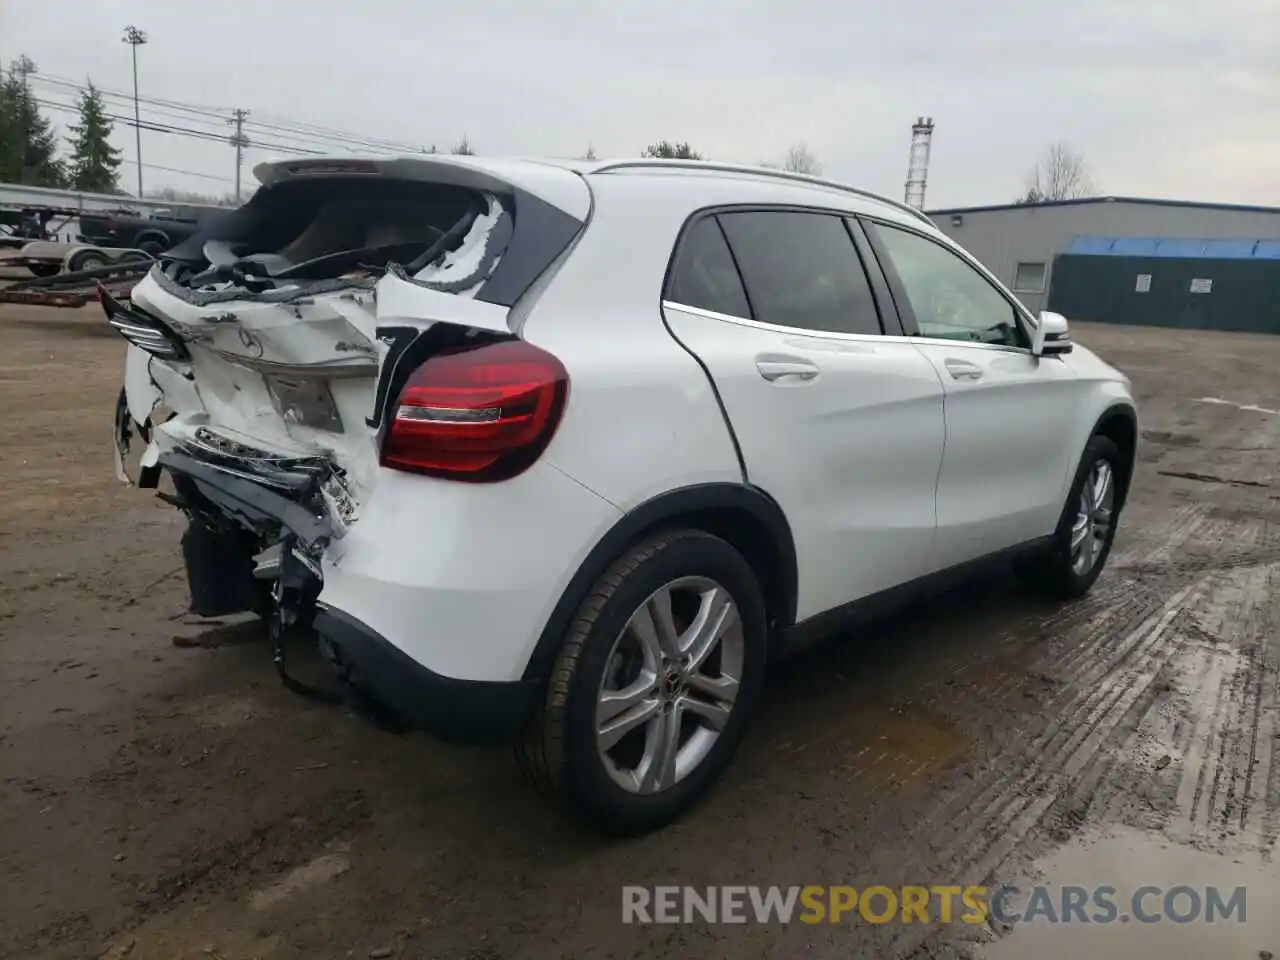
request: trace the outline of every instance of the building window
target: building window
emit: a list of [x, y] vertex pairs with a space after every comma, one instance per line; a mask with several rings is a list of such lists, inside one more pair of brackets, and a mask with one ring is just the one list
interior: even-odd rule
[[1017, 262], [1013, 286], [1014, 292], [1025, 293], [1043, 293], [1045, 289], [1046, 267], [1045, 262]]

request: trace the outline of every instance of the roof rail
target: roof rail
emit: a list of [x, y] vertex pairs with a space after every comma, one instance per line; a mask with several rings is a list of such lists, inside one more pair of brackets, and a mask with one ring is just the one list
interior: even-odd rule
[[766, 167], [699, 160], [658, 158], [640, 158], [603, 162], [589, 171], [593, 174], [631, 168], [683, 169], [759, 175], [829, 188], [884, 203], [909, 214], [931, 225], [932, 221], [924, 212], [897, 200], [843, 183], [799, 173]]

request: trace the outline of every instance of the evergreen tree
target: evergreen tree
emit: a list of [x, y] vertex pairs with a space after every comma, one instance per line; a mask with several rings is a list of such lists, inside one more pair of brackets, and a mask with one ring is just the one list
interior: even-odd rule
[[705, 158], [691, 147], [688, 142], [675, 143], [663, 140], [647, 146], [640, 156], [648, 158], [686, 159], [701, 160]]
[[80, 123], [70, 126], [72, 151], [70, 167], [70, 185], [77, 189], [95, 192], [118, 192], [118, 171], [121, 161], [120, 151], [111, 145], [110, 140], [113, 125], [106, 116], [103, 100], [98, 90], [89, 82], [79, 101]]
[[35, 65], [27, 57], [19, 57], [0, 85], [0, 182], [20, 183], [40, 186], [59, 187], [65, 185], [64, 169], [56, 154], [56, 141], [48, 121], [41, 115], [27, 82], [27, 75], [35, 70]]

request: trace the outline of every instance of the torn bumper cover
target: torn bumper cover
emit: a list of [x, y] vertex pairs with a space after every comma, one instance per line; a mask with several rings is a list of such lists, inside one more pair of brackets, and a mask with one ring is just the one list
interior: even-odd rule
[[[334, 528], [327, 514], [317, 515], [292, 498], [269, 488], [267, 478], [239, 472], [233, 467], [210, 464], [187, 454], [175, 451], [159, 455], [159, 466], [170, 471], [175, 477], [188, 479], [204, 499], [220, 508], [223, 514], [252, 530], [265, 532], [278, 525], [294, 535], [298, 539], [303, 555], [319, 577], [318, 557], [333, 535]], [[288, 489], [296, 496], [304, 494], [311, 479], [292, 482]]]
[[[375, 725], [394, 732], [425, 731], [445, 740], [475, 744], [511, 743], [534, 708], [539, 689], [536, 681], [492, 682], [462, 680], [442, 676], [421, 665], [359, 620], [316, 601], [322, 586], [321, 556], [343, 527], [324, 488], [334, 478], [317, 467], [311, 473], [278, 467], [252, 474], [246, 464], [214, 463], [177, 450], [159, 455], [158, 468], [170, 472], [178, 492], [178, 506], [203, 522], [193, 522], [184, 541], [193, 605], [205, 612], [241, 606], [246, 600], [235, 584], [273, 584], [276, 609], [269, 618], [276, 666], [285, 684], [297, 692], [332, 702], [343, 701]], [[324, 655], [334, 668], [339, 691], [322, 690], [297, 682], [284, 668], [282, 638], [293, 625], [313, 627]], [[250, 562], [244, 549], [221, 538], [242, 533], [277, 544]]]
[[[321, 507], [320, 477], [277, 470], [270, 474], [252, 474], [241, 466], [205, 462], [185, 452], [160, 453], [158, 467], [169, 472], [179, 495], [172, 500], [191, 518], [182, 542], [193, 611], [207, 617], [253, 609], [268, 621], [273, 660], [282, 682], [295, 692], [330, 703], [348, 701], [382, 726], [394, 729], [397, 724], [385, 722], [379, 711], [366, 708], [365, 702], [338, 672], [339, 689], [322, 689], [296, 680], [284, 666], [284, 640], [293, 629], [310, 627], [322, 581], [320, 558], [336, 531], [328, 510]], [[265, 542], [273, 544], [255, 557], [245, 546]]]
[[[274, 629], [285, 630], [300, 618], [306, 620], [322, 583], [320, 558], [335, 533], [329, 512], [320, 505], [319, 478], [291, 475], [289, 480], [252, 474], [247, 467], [211, 463], [178, 450], [160, 454], [157, 468], [169, 471], [178, 495], [173, 500], [192, 520], [182, 542], [194, 612], [212, 617], [252, 609], [266, 616]], [[262, 562], [249, 545], [270, 543], [270, 577], [261, 574]]]
[[137, 479], [130, 476], [127, 468], [135, 435], [148, 445], [151, 441], [151, 427], [149, 417], [146, 423], [140, 424], [135, 421], [129, 408], [126, 389], [122, 387], [117, 401], [114, 419], [114, 449], [115, 471], [118, 480], [131, 486], [135, 485], [144, 489], [151, 489], [157, 486], [160, 474], [160, 468], [153, 457], [146, 454], [140, 464]]

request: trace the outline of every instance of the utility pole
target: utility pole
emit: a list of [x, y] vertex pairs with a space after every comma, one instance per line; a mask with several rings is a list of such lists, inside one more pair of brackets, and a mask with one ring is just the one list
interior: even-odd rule
[[226, 122], [235, 126], [235, 134], [228, 140], [236, 148], [235, 179], [235, 194], [237, 205], [241, 200], [241, 171], [243, 150], [250, 145], [250, 141], [243, 134], [243, 123], [249, 114], [248, 110], [239, 108], [233, 111], [233, 117]]
[[131, 45], [135, 117], [135, 136], [138, 190], [138, 197], [142, 200], [143, 186], [143, 173], [141, 149], [139, 96], [138, 87], [137, 60], [137, 48], [147, 42], [147, 35], [135, 26], [129, 25], [125, 29], [122, 41]]

